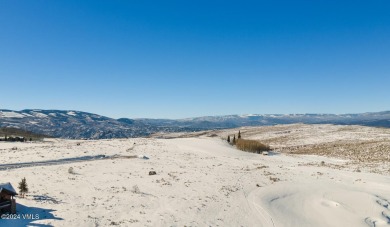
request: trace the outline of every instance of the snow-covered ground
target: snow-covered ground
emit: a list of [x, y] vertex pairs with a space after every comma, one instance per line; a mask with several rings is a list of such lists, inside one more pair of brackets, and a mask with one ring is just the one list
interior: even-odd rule
[[[24, 162], [54, 160], [66, 158], [99, 155], [119, 155], [124, 158], [108, 159], [43, 166], [18, 168], [1, 171], [1, 182], [10, 182], [16, 188], [20, 180], [25, 176], [30, 190], [26, 198], [17, 198], [19, 214], [38, 214], [39, 219], [0, 220], [0, 226], [48, 225], [59, 226], [266, 226], [390, 226], [390, 176], [364, 171], [358, 172], [351, 168], [338, 169], [332, 167], [347, 164], [349, 160], [314, 155], [273, 153], [267, 156], [244, 152], [237, 150], [218, 137], [201, 136], [193, 138], [158, 139], [148, 138], [87, 141], [64, 140], [53, 139], [38, 143], [10, 143], [0, 142], [1, 164]], [[130, 158], [138, 155], [145, 155], [150, 159]], [[149, 175], [149, 171], [156, 171], [156, 175]], [[73, 167], [73, 174], [67, 171]]]

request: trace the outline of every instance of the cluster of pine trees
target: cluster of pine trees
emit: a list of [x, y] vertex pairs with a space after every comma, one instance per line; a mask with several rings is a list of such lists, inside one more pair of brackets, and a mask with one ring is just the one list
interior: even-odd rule
[[[231, 145], [235, 145], [237, 141], [236, 142], [236, 137], [234, 133], [232, 141], [229, 134], [228, 136], [227, 139], [227, 142], [233, 144]], [[241, 133], [239, 129], [238, 135], [238, 139], [241, 139]]]
[[29, 140], [29, 141], [36, 140], [40, 140], [44, 138], [50, 138], [47, 136], [43, 135], [24, 130], [16, 128], [0, 127], [0, 141], [20, 142], [25, 142]]
[[[9, 136], [9, 138], [6, 134], [3, 140], [3, 138], [0, 138], [0, 141], [16, 142], [26, 142], [27, 140], [27, 138], [23, 137], [16, 136], [16, 137]], [[29, 141], [32, 141], [32, 138], [30, 138]]]

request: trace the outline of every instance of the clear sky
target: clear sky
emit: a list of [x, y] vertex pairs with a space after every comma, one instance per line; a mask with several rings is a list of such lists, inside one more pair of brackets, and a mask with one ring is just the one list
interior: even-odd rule
[[0, 109], [51, 109], [78, 110], [100, 114], [114, 118], [125, 117], [180, 118], [197, 116], [254, 113], [351, 113], [390, 110], [390, 4], [389, 0], [357, 1], [326, 0], [290, 1], [201, 1], [179, 1], [59, 0], [0, 0]]

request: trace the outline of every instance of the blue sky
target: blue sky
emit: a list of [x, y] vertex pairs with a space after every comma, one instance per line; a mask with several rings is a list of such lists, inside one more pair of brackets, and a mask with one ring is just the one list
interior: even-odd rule
[[390, 110], [390, 1], [193, 1], [86, 1], [66, 0], [61, 1], [41, 0], [0, 0], [0, 87], [1, 93], [0, 108], [19, 110], [29, 108], [79, 110], [96, 113], [116, 118], [122, 117], [180, 118], [197, 116], [254, 113], [351, 113]]

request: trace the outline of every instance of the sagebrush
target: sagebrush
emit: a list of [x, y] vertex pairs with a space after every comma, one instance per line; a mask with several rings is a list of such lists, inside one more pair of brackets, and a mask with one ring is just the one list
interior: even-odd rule
[[262, 152], [263, 151], [269, 151], [270, 149], [271, 148], [267, 145], [263, 144], [260, 142], [255, 140], [237, 139], [236, 143], [236, 147], [241, 150], [249, 152], [258, 153]]

